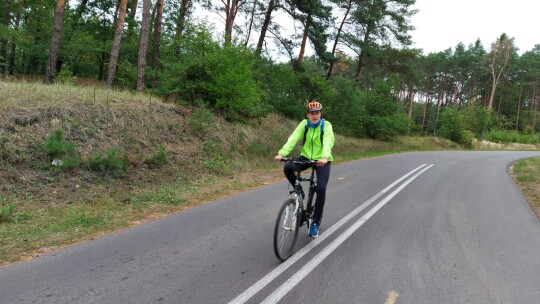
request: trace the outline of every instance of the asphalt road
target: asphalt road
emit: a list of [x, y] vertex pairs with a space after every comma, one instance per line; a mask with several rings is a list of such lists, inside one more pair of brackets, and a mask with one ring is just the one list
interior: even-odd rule
[[266, 186], [63, 250], [30, 261], [0, 268], [0, 303], [321, 303], [540, 303], [540, 224], [508, 173], [508, 167], [514, 160], [540, 155], [536, 152], [423, 152], [394, 155], [352, 162], [333, 167], [327, 195], [327, 201], [319, 239], [308, 238], [306, 228], [302, 227], [294, 256], [281, 264], [274, 255], [272, 244], [274, 222], [287, 190], [286, 182]]

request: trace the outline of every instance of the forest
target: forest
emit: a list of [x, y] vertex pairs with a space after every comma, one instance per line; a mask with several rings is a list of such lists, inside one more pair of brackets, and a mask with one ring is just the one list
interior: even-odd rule
[[[115, 90], [124, 89], [159, 96], [164, 101], [211, 109], [228, 120], [240, 122], [264, 118], [269, 111], [297, 119], [303, 116], [305, 101], [316, 98], [323, 103], [325, 118], [332, 122], [336, 131], [344, 135], [390, 141], [401, 135], [441, 136], [466, 145], [474, 138], [505, 142], [538, 143], [537, 133], [540, 129], [538, 114], [540, 74], [540, 43], [531, 50], [518, 50], [512, 37], [503, 32], [486, 46], [480, 40], [468, 45], [463, 44], [435, 53], [424, 54], [423, 50], [412, 48], [410, 18], [416, 13], [414, 0], [136, 0], [1, 0], [0, 5], [0, 77], [3, 81], [40, 81], [47, 84], [57, 83], [102, 86]], [[222, 26], [218, 28], [207, 17], [216, 15]]]

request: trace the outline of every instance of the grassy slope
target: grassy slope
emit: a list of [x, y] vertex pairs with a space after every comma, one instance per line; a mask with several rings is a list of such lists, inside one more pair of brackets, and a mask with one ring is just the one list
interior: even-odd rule
[[[270, 161], [297, 122], [284, 119], [272, 114], [261, 120], [250, 121], [244, 124], [232, 124], [205, 110], [162, 102], [149, 95], [87, 87], [0, 82], [0, 193], [0, 265], [33, 257], [79, 241], [128, 227], [244, 190], [282, 179], [281, 166]], [[409, 150], [443, 150], [460, 148], [454, 143], [436, 138], [403, 138], [398, 143], [385, 143], [369, 140], [348, 138], [337, 135], [334, 152], [337, 162]], [[51, 156], [40, 149], [55, 130], [62, 130], [66, 136], [66, 141], [76, 145], [75, 154], [82, 164], [69, 170], [62, 170], [51, 165]], [[96, 155], [103, 155], [114, 147], [127, 156], [126, 172], [102, 172], [90, 170], [87, 166]], [[166, 160], [157, 157], [161, 148], [167, 152]]]

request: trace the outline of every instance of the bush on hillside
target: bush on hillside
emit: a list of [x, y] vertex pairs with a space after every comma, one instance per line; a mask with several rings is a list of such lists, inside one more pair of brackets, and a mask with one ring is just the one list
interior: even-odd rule
[[63, 130], [55, 130], [52, 135], [46, 136], [44, 144], [38, 144], [38, 150], [47, 154], [47, 159], [53, 167], [53, 171], [57, 173], [62, 171], [66, 171], [74, 169], [80, 166], [81, 161], [75, 150], [76, 148], [76, 144], [67, 140]]
[[211, 107], [220, 110], [227, 119], [234, 121], [263, 116], [270, 108], [262, 102], [262, 87], [256, 80], [255, 65], [257, 61], [251, 51], [240, 45], [228, 45], [222, 46], [217, 42], [213, 40], [211, 30], [202, 25], [188, 27], [182, 39], [182, 43], [179, 47], [181, 53], [163, 54], [164, 71], [159, 74], [160, 81], [159, 86], [155, 91], [161, 95], [176, 95], [177, 99], [194, 105], [199, 100], [203, 100]]
[[492, 142], [511, 143], [534, 144], [538, 144], [539, 142], [538, 137], [534, 134], [520, 134], [519, 132], [506, 130], [491, 130], [487, 135], [487, 140]]
[[402, 135], [406, 133], [409, 125], [413, 123], [405, 114], [398, 113], [397, 108], [398, 104], [394, 101], [391, 90], [391, 85], [383, 82], [376, 82], [374, 90], [363, 91], [361, 103], [363, 110], [361, 114], [361, 127], [364, 133], [363, 135], [371, 138], [386, 141], [394, 141], [398, 135]]
[[108, 148], [105, 153], [94, 152], [90, 158], [86, 163], [87, 168], [93, 171], [109, 173], [112, 177], [117, 177], [121, 175], [127, 171], [129, 162], [128, 159], [127, 154], [118, 148]]

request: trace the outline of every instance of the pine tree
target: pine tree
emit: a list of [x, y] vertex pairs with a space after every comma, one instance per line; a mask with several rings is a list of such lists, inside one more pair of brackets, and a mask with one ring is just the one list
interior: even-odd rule
[[107, 85], [112, 88], [115, 79], [117, 66], [120, 47], [122, 33], [125, 17], [126, 12], [127, 0], [120, 0], [120, 5], [118, 11], [118, 15], [117, 19], [114, 38], [113, 45], [110, 56], [109, 64], [109, 68], [107, 81]]
[[49, 53], [49, 57], [44, 78], [44, 83], [52, 83], [56, 74], [56, 69], [57, 57], [60, 41], [62, 26], [63, 21], [64, 9], [66, 2], [65, 0], [57, 0], [56, 5], [54, 22], [53, 33]]
[[143, 16], [141, 28], [139, 49], [138, 58], [138, 68], [137, 87], [137, 91], [140, 92], [144, 91], [145, 87], [146, 62], [149, 36], [150, 18], [151, 0], [143, 0]]

